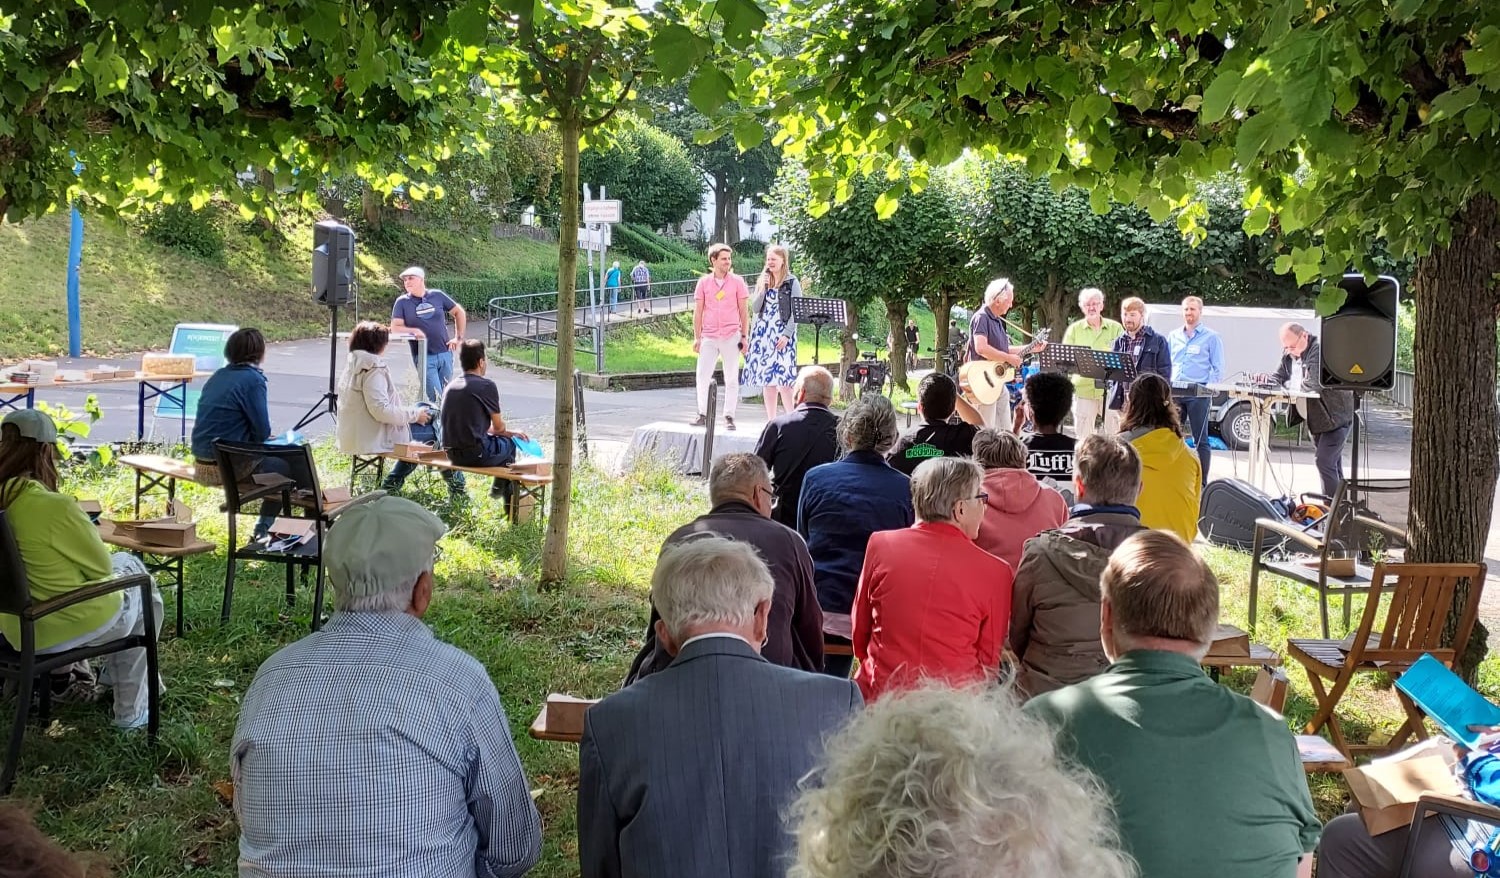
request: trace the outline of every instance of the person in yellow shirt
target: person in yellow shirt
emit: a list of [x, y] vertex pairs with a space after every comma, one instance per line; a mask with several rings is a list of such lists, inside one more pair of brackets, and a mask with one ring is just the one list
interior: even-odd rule
[[[1099, 288], [1083, 288], [1079, 294], [1079, 305], [1084, 317], [1068, 326], [1063, 337], [1063, 344], [1084, 346], [1099, 351], [1111, 351], [1116, 340], [1124, 331], [1119, 322], [1103, 317], [1105, 295]], [[1075, 392], [1072, 407], [1075, 437], [1081, 441], [1098, 429], [1100, 415], [1103, 414], [1103, 429], [1106, 434], [1113, 434], [1119, 431], [1119, 412], [1107, 409], [1105, 405], [1105, 384], [1092, 378], [1073, 376]]]
[[[43, 412], [28, 409], [11, 412], [0, 423], [0, 509], [4, 509], [27, 573], [32, 600], [42, 602], [69, 593], [92, 581], [147, 571], [139, 559], [125, 553], [111, 554], [92, 522], [73, 497], [58, 492], [57, 431], [53, 420]], [[36, 647], [39, 653], [54, 653], [97, 642], [106, 642], [145, 631], [140, 590], [133, 589], [92, 598], [48, 615], [36, 623]], [[149, 718], [145, 649], [138, 648], [108, 655], [103, 660], [114, 694], [114, 722], [123, 729], [145, 726]], [[0, 631], [13, 647], [20, 649], [20, 625], [17, 616], [0, 613]], [[157, 635], [163, 616], [162, 598], [152, 589]]]
[[1148, 528], [1172, 531], [1186, 542], [1191, 542], [1197, 534], [1202, 483], [1198, 458], [1184, 441], [1181, 421], [1171, 396], [1171, 387], [1164, 378], [1154, 372], [1137, 376], [1128, 393], [1123, 416], [1122, 436], [1134, 446], [1142, 461], [1142, 484], [1137, 503], [1142, 523]]

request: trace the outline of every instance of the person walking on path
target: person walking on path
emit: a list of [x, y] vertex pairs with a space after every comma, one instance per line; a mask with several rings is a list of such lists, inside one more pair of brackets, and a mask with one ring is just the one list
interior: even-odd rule
[[746, 385], [762, 387], [767, 422], [776, 419], [778, 395], [785, 412], [790, 413], [795, 407], [792, 389], [797, 377], [796, 323], [792, 307], [793, 298], [802, 296], [800, 282], [789, 270], [789, 252], [783, 245], [773, 244], [766, 248], [765, 263], [750, 301], [750, 311], [754, 316], [746, 357]]
[[743, 279], [732, 273], [732, 250], [727, 244], [715, 243], [706, 251], [711, 271], [700, 278], [695, 289], [693, 319], [694, 353], [698, 355], [696, 385], [698, 414], [692, 426], [707, 426], [708, 387], [713, 382], [716, 362], [722, 361], [725, 390], [723, 403], [726, 429], [736, 430], [735, 418], [739, 394], [739, 366], [749, 328], [748, 308], [749, 290]]
[[605, 281], [605, 288], [609, 297], [610, 307], [610, 314], [614, 314], [617, 308], [621, 279], [620, 263], [616, 260], [606, 274]]
[[640, 260], [630, 273], [633, 284], [633, 313], [650, 314], [649, 299], [649, 287], [651, 280], [650, 270], [644, 260]]
[[[406, 293], [395, 300], [391, 316], [391, 330], [409, 329], [421, 332], [427, 339], [426, 369], [423, 388], [425, 401], [437, 403], [443, 390], [454, 377], [453, 353], [465, 335], [467, 316], [464, 308], [441, 290], [426, 288], [425, 269], [419, 266], [411, 266], [400, 274]], [[411, 347], [414, 364], [420, 371], [422, 364], [417, 361], [417, 345], [413, 340]], [[449, 334], [446, 317], [450, 313], [454, 319], [454, 334]]]

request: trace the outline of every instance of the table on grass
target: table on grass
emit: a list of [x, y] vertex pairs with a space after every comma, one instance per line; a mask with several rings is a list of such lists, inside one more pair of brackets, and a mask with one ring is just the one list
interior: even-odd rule
[[139, 557], [149, 572], [167, 575], [173, 583], [176, 591], [176, 632], [179, 637], [184, 634], [184, 562], [187, 557], [213, 552], [216, 548], [215, 544], [196, 538], [185, 546], [162, 546], [142, 542], [117, 531], [112, 522], [103, 518], [97, 523], [101, 539], [109, 545], [124, 549]]
[[209, 376], [210, 372], [196, 372], [190, 376], [160, 376], [133, 374], [126, 377], [103, 377], [80, 380], [53, 381], [39, 384], [0, 383], [0, 410], [34, 409], [37, 389], [72, 389], [133, 382], [138, 385], [137, 439], [144, 439], [147, 404], [151, 401], [161, 398], [178, 407], [180, 415], [180, 439], [185, 442], [186, 437], [188, 385], [194, 380]]

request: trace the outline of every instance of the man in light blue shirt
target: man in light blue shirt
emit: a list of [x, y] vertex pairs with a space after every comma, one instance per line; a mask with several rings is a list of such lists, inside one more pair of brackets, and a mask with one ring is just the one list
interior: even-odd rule
[[[1173, 388], [1184, 389], [1189, 384], [1210, 384], [1222, 381], [1224, 372], [1223, 346], [1221, 337], [1213, 330], [1201, 324], [1203, 302], [1198, 296], [1188, 296], [1182, 300], [1184, 326], [1171, 332], [1167, 338], [1172, 364]], [[1180, 416], [1190, 427], [1199, 459], [1202, 482], [1207, 483], [1211, 459], [1208, 437], [1211, 396], [1184, 395], [1175, 397]]]
[[435, 515], [407, 499], [382, 497], [354, 505], [341, 515], [325, 539], [324, 556], [334, 594], [335, 612], [321, 630], [279, 651], [262, 665], [245, 695], [231, 750], [234, 806], [240, 827], [239, 878], [407, 878], [518, 878], [541, 857], [541, 826], [496, 688], [478, 660], [436, 638], [421, 620], [432, 598], [434, 547], [446, 528]]

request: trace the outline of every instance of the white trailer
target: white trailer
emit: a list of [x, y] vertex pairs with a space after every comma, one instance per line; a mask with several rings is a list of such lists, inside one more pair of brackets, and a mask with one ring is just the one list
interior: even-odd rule
[[[1204, 306], [1201, 324], [1216, 331], [1222, 337], [1224, 352], [1224, 382], [1242, 380], [1255, 373], [1276, 371], [1283, 353], [1278, 330], [1285, 323], [1298, 322], [1314, 334], [1319, 334], [1321, 321], [1312, 309], [1272, 308], [1230, 306]], [[1248, 449], [1251, 425], [1249, 403], [1221, 394], [1214, 398], [1211, 411], [1211, 427], [1232, 449]], [[1147, 324], [1164, 336], [1182, 326], [1180, 303], [1147, 305]]]

